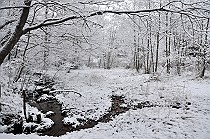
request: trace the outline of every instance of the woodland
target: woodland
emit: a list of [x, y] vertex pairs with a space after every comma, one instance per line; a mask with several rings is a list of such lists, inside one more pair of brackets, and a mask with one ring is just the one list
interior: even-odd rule
[[205, 139], [210, 138], [210, 49], [210, 0], [205, 0], [0, 0], [0, 101], [0, 138], [62, 138], [67, 139], [92, 138], [141, 138], [145, 139], [156, 138], [200, 138]]

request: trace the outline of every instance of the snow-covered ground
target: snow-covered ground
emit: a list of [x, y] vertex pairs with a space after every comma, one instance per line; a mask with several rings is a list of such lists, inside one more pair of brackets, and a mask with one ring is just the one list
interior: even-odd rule
[[[66, 123], [74, 121], [77, 125], [76, 118], [88, 118], [97, 120], [101, 116], [108, 110], [111, 105], [111, 95], [121, 95], [125, 96], [125, 102], [128, 107], [132, 107], [137, 104], [146, 101], [152, 102], [157, 107], [150, 107], [139, 109], [131, 109], [125, 113], [118, 115], [111, 121], [107, 123], [100, 123], [92, 128], [82, 130], [69, 133], [58, 138], [65, 139], [132, 139], [130, 138], [143, 139], [167, 139], [171, 138], [178, 139], [186, 138], [193, 139], [210, 139], [210, 76], [208, 76], [204, 79], [198, 79], [193, 76], [173, 76], [161, 75], [154, 79], [152, 75], [139, 74], [131, 70], [119, 69], [106, 70], [100, 69], [92, 69], [90, 70], [73, 70], [69, 73], [62, 71], [57, 74], [59, 82], [56, 86], [57, 89], [65, 89], [74, 91], [80, 93], [82, 96], [72, 92], [63, 92], [56, 95], [55, 97], [62, 103], [63, 109], [70, 109], [68, 116], [65, 120]], [[2, 102], [13, 106], [15, 111], [11, 111], [18, 114], [21, 110], [22, 101], [19, 95], [10, 94], [12, 95], [2, 96]], [[25, 135], [26, 134], [17, 135], [0, 133], [0, 138], [12, 139], [17, 138], [25, 139], [44, 138], [56, 138], [58, 137], [39, 136], [35, 134]], [[172, 107], [172, 104], [179, 104], [181, 108], [177, 109]], [[10, 101], [13, 102], [16, 104], [11, 104]]]

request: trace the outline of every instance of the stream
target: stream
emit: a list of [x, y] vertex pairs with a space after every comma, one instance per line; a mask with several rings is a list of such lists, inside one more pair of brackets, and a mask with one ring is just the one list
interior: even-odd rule
[[68, 132], [78, 131], [82, 129], [92, 128], [93, 127], [99, 123], [99, 122], [106, 123], [110, 121], [116, 116], [129, 110], [129, 108], [121, 107], [121, 106], [124, 102], [123, 97], [121, 96], [112, 96], [111, 98], [112, 104], [111, 108], [107, 113], [102, 116], [97, 120], [87, 119], [87, 121], [83, 124], [76, 127], [74, 127], [71, 125], [64, 125], [62, 121], [64, 118], [61, 111], [61, 105], [56, 99], [48, 100], [49, 101], [36, 102], [32, 103], [32, 102], [29, 103], [31, 106], [36, 107], [41, 111], [44, 113], [51, 111], [55, 113], [49, 117], [54, 123], [54, 125], [48, 130], [41, 133], [41, 135], [56, 136], [60, 136], [65, 134]]
[[[110, 110], [105, 114], [101, 116], [98, 120], [86, 119], [85, 123], [82, 124], [75, 127], [71, 125], [64, 125], [62, 121], [64, 118], [64, 117], [61, 110], [61, 104], [55, 99], [53, 99], [46, 101], [39, 102], [29, 103], [30, 105], [39, 108], [37, 109], [45, 113], [49, 111], [51, 111], [55, 113], [49, 117], [52, 121], [53, 119], [54, 124], [50, 129], [41, 133], [41, 135], [56, 136], [60, 136], [65, 134], [68, 132], [78, 131], [82, 129], [92, 128], [93, 127], [99, 123], [106, 123], [110, 121], [114, 118], [120, 114], [124, 113], [131, 109], [140, 109], [148, 107], [163, 107], [161, 106], [152, 104], [151, 102], [147, 101], [139, 103], [132, 108], [128, 107], [122, 107], [122, 104], [125, 104], [123, 96], [111, 96], [111, 100], [112, 104]], [[182, 107], [178, 105], [180, 104], [176, 104], [171, 106], [170, 107], [178, 109]]]
[[51, 99], [53, 100], [43, 101], [45, 102], [30, 103], [31, 106], [38, 107], [36, 108], [44, 113], [49, 112], [47, 111], [51, 111], [55, 113], [54, 114], [48, 117], [54, 122], [54, 124], [50, 129], [50, 130], [45, 131], [40, 134], [44, 135], [53, 136], [58, 136], [63, 135], [68, 131], [70, 130], [66, 130], [66, 127], [65, 129], [62, 121], [64, 118], [63, 114], [62, 116], [61, 108], [61, 104], [59, 104], [59, 102], [55, 99]]

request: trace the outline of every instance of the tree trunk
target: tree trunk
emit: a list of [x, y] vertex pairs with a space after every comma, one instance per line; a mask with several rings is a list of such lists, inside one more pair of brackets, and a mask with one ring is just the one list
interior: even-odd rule
[[206, 62], [205, 59], [203, 59], [202, 63], [203, 61], [201, 69], [200, 78], [204, 77], [206, 68], [205, 63], [206, 65]]
[[15, 77], [13, 81], [13, 82], [17, 82], [21, 76], [22, 73], [24, 68], [25, 68], [25, 64], [26, 52], [28, 48], [30, 40], [30, 30], [27, 37], [29, 37], [27, 39], [27, 43], [22, 56], [22, 62]]
[[106, 69], [111, 69], [111, 53], [112, 52], [108, 51], [107, 56], [107, 65]]
[[200, 76], [201, 78], [204, 77], [207, 63], [205, 62], [207, 62], [206, 58], [207, 52], [206, 54], [206, 50], [208, 47], [208, 34], [209, 24], [209, 20], [210, 18], [208, 18], [207, 21], [205, 31], [206, 29], [205, 33], [205, 37], [204, 44], [203, 48], [204, 46], [203, 51], [202, 64]]
[[[156, 42], [157, 40], [156, 45], [156, 53], [155, 66], [155, 72], [159, 71], [158, 70], [158, 67], [159, 53], [160, 37], [160, 33], [161, 25], [160, 27], [161, 20], [160, 22], [161, 15], [159, 11], [158, 16], [158, 29], [156, 39], [157, 39]], [[161, 0], [159, 1], [160, 3], [159, 7], [161, 7], [162, 3], [161, 4]]]
[[14, 47], [19, 40], [20, 38], [23, 34], [23, 28], [27, 20], [29, 14], [31, 2], [31, 0], [27, 0], [29, 1], [24, 1], [26, 7], [23, 8], [22, 13], [20, 17], [20, 19], [15, 29], [14, 34], [13, 32], [10, 38], [0, 49], [0, 65], [1, 65], [6, 57]]
[[[134, 66], [133, 64], [134, 70], [135, 68], [138, 73], [139, 71], [139, 51], [138, 53], [139, 49], [138, 47], [139, 47], [137, 43], [137, 34], [136, 36], [137, 33], [136, 26], [137, 25], [133, 24], [133, 32], [134, 36], [133, 34], [133, 39], [134, 43], [133, 41], [134, 47], [134, 55], [133, 60], [134, 64], [133, 62]], [[136, 19], [134, 14], [133, 17], [133, 21], [136, 22]]]
[[[149, 23], [149, 44], [150, 44], [150, 54], [151, 54], [151, 59], [150, 59], [150, 67], [153, 69], [150, 69], [150, 73], [152, 71], [152, 73], [154, 73], [154, 53], [153, 53], [153, 46], [152, 46], [152, 33], [151, 33], [152, 29], [151, 29], [151, 21], [150, 21], [150, 23]], [[150, 19], [151, 20], [151, 19]]]
[[[0, 84], [0, 99], [1, 97], [1, 82]], [[1, 102], [0, 104], [0, 113], [1, 111]]]
[[23, 108], [24, 116], [27, 122], [27, 120], [26, 107], [26, 94], [25, 90], [22, 90], [23, 100]]
[[170, 66], [169, 63], [170, 65], [169, 61], [170, 63], [169, 58], [169, 44], [170, 46], [169, 42], [168, 31], [168, 25], [169, 27], [168, 22], [168, 13], [166, 13], [166, 34], [165, 38], [166, 36], [165, 40], [165, 44], [166, 58], [166, 71], [169, 75], [170, 71]]
[[159, 49], [159, 32], [157, 32], [157, 36], [156, 40], [157, 38], [156, 51], [156, 55], [155, 68], [155, 72], [157, 72], [158, 68], [158, 63]]
[[[48, 48], [49, 50], [48, 46], [49, 48], [48, 43], [48, 29], [46, 26], [45, 29], [43, 30], [45, 30], [44, 45], [43, 50], [44, 48], [43, 53], [43, 69], [46, 70], [48, 69], [48, 60], [49, 52]], [[48, 15], [47, 17], [48, 13], [48, 7], [46, 3], [45, 15], [45, 19], [46, 21], [48, 19]]]
[[88, 60], [87, 67], [92, 68], [91, 65], [91, 55], [89, 55]]

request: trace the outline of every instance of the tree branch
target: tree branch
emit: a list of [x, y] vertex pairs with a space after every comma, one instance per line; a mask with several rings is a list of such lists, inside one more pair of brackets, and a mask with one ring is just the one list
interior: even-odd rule
[[5, 45], [0, 48], [0, 66], [3, 62], [3, 61], [5, 58], [10, 52], [19, 40], [20, 38], [23, 34], [22, 35], [23, 27], [24, 27], [28, 17], [30, 9], [31, 1], [32, 0], [27, 0], [29, 1], [24, 1], [26, 6], [23, 10], [18, 23], [16, 27], [14, 32], [5, 44]]
[[[3, 62], [3, 61], [19, 40], [21, 36], [29, 32], [30, 31], [38, 29], [44, 27], [52, 25], [54, 25], [66, 22], [67, 21], [77, 19], [82, 19], [86, 20], [87, 18], [99, 15], [102, 15], [107, 13], [111, 13], [120, 15], [124, 14], [128, 15], [129, 14], [134, 14], [145, 13], [156, 12], [160, 11], [167, 12], [175, 13], [185, 15], [189, 17], [204, 18], [206, 19], [207, 17], [196, 15], [189, 11], [185, 11], [182, 9], [176, 10], [166, 9], [166, 5], [160, 8], [153, 9], [149, 9], [132, 11], [115, 11], [111, 10], [99, 11], [95, 12], [85, 15], [78, 15], [70, 16], [65, 18], [57, 19], [48, 19], [36, 25], [28, 27], [24, 29], [23, 29], [27, 20], [31, 3], [32, 0], [29, 0], [25, 1], [25, 6], [21, 6], [13, 7], [14, 8], [23, 8], [23, 11], [18, 24], [16, 27], [15, 31], [10, 38], [3, 47], [0, 48], [0, 66]], [[0, 8], [0, 10], [3, 9], [12, 8], [10, 7], [6, 7], [4, 8]], [[172, 1], [175, 2], [181, 2], [179, 1]]]
[[39, 29], [39, 28], [48, 26], [62, 23], [70, 20], [83, 18], [85, 18], [83, 19], [88, 18], [93, 16], [102, 15], [106, 13], [111, 13], [120, 15], [125, 14], [130, 14], [141, 13], [145, 13], [159, 11], [170, 11], [162, 8], [157, 8], [159, 9], [148, 9], [144, 10], [130, 11], [114, 11], [110, 10], [104, 11], [98, 11], [85, 16], [79, 15], [81, 16], [72, 16], [61, 19], [53, 19], [56, 20], [51, 22], [45, 21], [44, 21], [41, 23], [37, 25], [29, 27], [23, 30], [23, 34], [25, 34], [30, 31], [33, 30]]
[[0, 26], [0, 31], [2, 29], [7, 25], [16, 21], [17, 20], [10, 20], [4, 23], [4, 24]]
[[60, 19], [55, 19], [50, 22], [48, 21], [50, 20], [46, 21], [46, 20], [39, 24], [34, 26], [29, 27], [23, 30], [23, 34], [25, 34], [30, 31], [33, 30], [39, 29], [39, 28], [48, 26], [58, 24], [71, 20], [83, 18], [84, 19], [94, 16], [101, 15], [108, 13], [119, 14], [117, 15], [127, 14], [125, 15], [132, 14], [145, 13], [161, 11], [170, 12], [174, 13], [181, 14], [185, 15], [190, 16], [201, 18], [206, 18], [201, 16], [191, 14], [181, 10], [179, 11], [177, 11], [166, 9], [162, 7], [161, 8], [151, 9], [140, 10], [132, 11], [114, 11], [110, 10], [102, 11], [98, 11], [85, 16], [86, 15], [82, 16], [83, 15], [75, 16], [77, 15], [73, 16], [72, 16]]
[[0, 7], [0, 10], [11, 9], [15, 9], [22, 8], [20, 9], [25, 8], [30, 8], [30, 6], [10, 6], [6, 7]]

